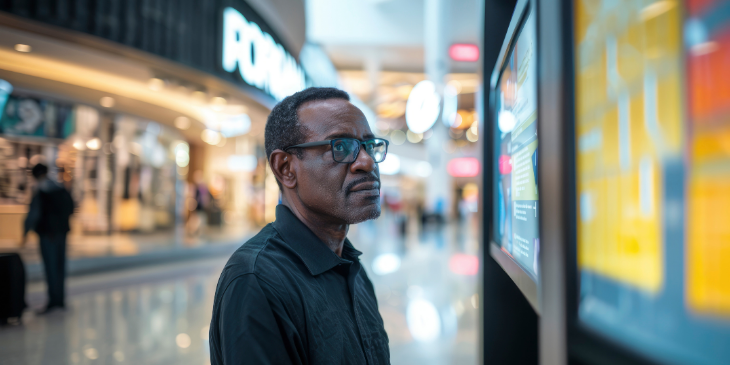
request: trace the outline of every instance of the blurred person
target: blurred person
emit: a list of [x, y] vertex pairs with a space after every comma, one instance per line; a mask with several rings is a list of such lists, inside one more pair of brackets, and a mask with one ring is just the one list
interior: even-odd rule
[[69, 192], [60, 184], [47, 178], [48, 170], [47, 166], [39, 163], [32, 168], [32, 175], [37, 181], [37, 185], [34, 191], [24, 226], [24, 232], [21, 245], [25, 247], [28, 232], [32, 230], [38, 234], [48, 291], [48, 302], [46, 307], [38, 313], [43, 314], [59, 309], [65, 309], [66, 244], [66, 236], [70, 229], [69, 219], [73, 212], [74, 206], [73, 200]]
[[203, 234], [208, 223], [208, 219], [207, 215], [212, 201], [212, 196], [207, 185], [204, 180], [203, 173], [201, 170], [196, 170], [193, 175], [194, 184], [193, 187], [193, 194], [195, 201], [194, 214], [191, 214], [188, 221], [189, 232], [194, 235], [199, 235]]
[[379, 217], [381, 212], [379, 164], [385, 157], [388, 142], [374, 137], [363, 113], [351, 103], [346, 92], [332, 88], [309, 88], [286, 98], [275, 106], [268, 118], [265, 130], [265, 146], [269, 163], [282, 193], [281, 204], [276, 207], [276, 219], [238, 249], [229, 260], [220, 277], [216, 292], [210, 329], [211, 364], [390, 364], [389, 343], [378, 308], [373, 286], [359, 260], [360, 253], [346, 237], [350, 225]]

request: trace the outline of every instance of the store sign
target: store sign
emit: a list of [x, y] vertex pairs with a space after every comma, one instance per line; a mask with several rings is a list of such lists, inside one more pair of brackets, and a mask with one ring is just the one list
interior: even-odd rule
[[454, 61], [469, 62], [474, 62], [478, 61], [479, 57], [479, 49], [477, 45], [471, 44], [452, 44], [449, 49], [449, 55]]
[[223, 22], [223, 35], [222, 68], [228, 72], [234, 72], [237, 68], [243, 80], [247, 83], [266, 92], [277, 100], [281, 100], [287, 96], [304, 89], [306, 85], [305, 73], [292, 56], [284, 50], [283, 46], [275, 41], [271, 35], [261, 30], [257, 24], [249, 21], [238, 11], [230, 7], [224, 9]]
[[456, 177], [474, 177], [478, 175], [480, 171], [480, 163], [478, 159], [470, 157], [466, 157], [464, 158], [455, 158], [451, 160], [447, 163], [447, 171], [451, 176]]
[[415, 85], [408, 97], [405, 114], [406, 122], [408, 129], [415, 133], [423, 133], [432, 127], [438, 118], [440, 111], [440, 97], [436, 90], [435, 84], [428, 80], [424, 80]]
[[5, 105], [7, 102], [13, 89], [12, 85], [8, 82], [4, 80], [0, 79], [0, 111], [1, 113], [4, 109]]

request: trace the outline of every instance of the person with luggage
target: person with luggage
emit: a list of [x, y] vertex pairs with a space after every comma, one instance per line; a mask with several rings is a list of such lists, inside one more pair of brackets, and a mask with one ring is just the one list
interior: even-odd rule
[[37, 164], [32, 169], [32, 174], [38, 183], [33, 194], [28, 214], [25, 221], [24, 232], [22, 244], [25, 245], [27, 238], [27, 233], [32, 230], [38, 234], [48, 290], [48, 304], [39, 314], [45, 314], [55, 310], [65, 308], [66, 244], [66, 236], [70, 229], [69, 219], [74, 209], [74, 203], [70, 194], [64, 186], [47, 178], [48, 168], [42, 164]]

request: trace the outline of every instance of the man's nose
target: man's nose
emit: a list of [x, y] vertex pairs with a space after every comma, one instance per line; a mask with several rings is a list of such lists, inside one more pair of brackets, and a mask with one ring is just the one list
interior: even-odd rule
[[350, 169], [352, 173], [363, 172], [370, 173], [376, 169], [376, 164], [373, 158], [366, 152], [364, 148], [361, 147], [359, 151], [355, 161], [350, 164]]

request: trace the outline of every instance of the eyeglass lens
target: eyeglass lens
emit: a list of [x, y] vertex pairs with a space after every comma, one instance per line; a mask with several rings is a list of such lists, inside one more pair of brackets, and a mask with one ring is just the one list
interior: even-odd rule
[[[335, 161], [345, 163], [351, 163], [356, 160], [359, 149], [359, 140], [349, 139], [338, 139], [334, 141], [332, 150]], [[374, 162], [379, 163], [384, 160], [387, 149], [387, 145], [384, 140], [379, 139], [367, 140], [369, 141], [362, 142], [363, 147], [368, 154], [373, 158]]]
[[373, 158], [376, 163], [380, 163], [384, 160], [387, 150], [387, 146], [384, 140], [378, 139], [373, 139], [375, 140], [370, 140], [363, 143], [364, 148], [365, 148], [367, 153]]

